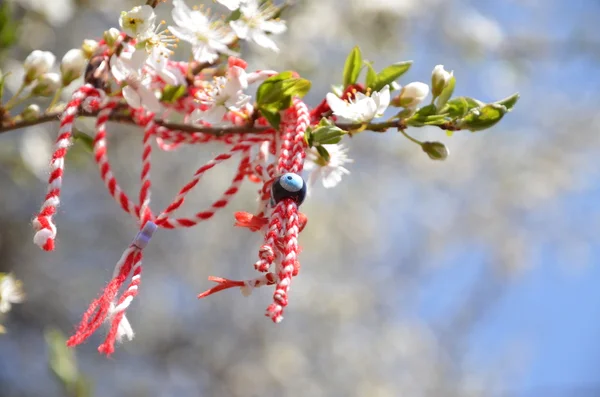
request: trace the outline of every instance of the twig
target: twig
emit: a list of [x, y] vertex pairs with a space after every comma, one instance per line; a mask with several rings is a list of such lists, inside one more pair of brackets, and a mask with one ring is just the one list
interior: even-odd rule
[[[273, 128], [269, 127], [256, 127], [252, 126], [244, 127], [230, 127], [224, 128], [204, 127], [195, 125], [166, 122], [162, 120], [155, 120], [156, 124], [163, 126], [171, 130], [175, 130], [189, 133], [200, 132], [219, 136], [227, 134], [254, 133], [265, 132]], [[55, 111], [43, 115], [33, 120], [27, 120], [19, 121], [6, 125], [0, 126], [0, 134], [14, 130], [59, 120], [61, 112]], [[375, 132], [382, 133], [391, 128], [398, 129], [405, 129], [406, 125], [404, 120], [396, 120], [380, 123], [368, 123], [365, 129]], [[110, 121], [126, 124], [134, 125], [135, 123], [131, 116], [126, 114], [114, 113], [109, 118]], [[344, 123], [340, 123], [336, 126], [344, 130], [356, 130], [362, 127], [361, 125]], [[97, 113], [81, 112], [79, 117], [96, 117]], [[451, 130], [455, 130], [456, 126], [450, 125], [445, 126], [440, 126], [441, 129]]]

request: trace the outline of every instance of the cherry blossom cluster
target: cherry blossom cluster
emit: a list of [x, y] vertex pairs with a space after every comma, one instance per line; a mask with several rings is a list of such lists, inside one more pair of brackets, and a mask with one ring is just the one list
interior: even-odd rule
[[[20, 90], [0, 109], [3, 129], [34, 124], [57, 111], [62, 118], [50, 166], [48, 190], [39, 213], [33, 221], [34, 243], [47, 251], [54, 250], [58, 231], [54, 220], [60, 200], [67, 151], [73, 143], [73, 123], [78, 116], [96, 116], [94, 136], [78, 137], [89, 142], [103, 182], [120, 207], [137, 221], [140, 231], [115, 265], [113, 277], [98, 299], [94, 300], [68, 343], [72, 347], [88, 339], [104, 322], [109, 324], [108, 336], [98, 350], [111, 355], [115, 342], [134, 335], [125, 313], [141, 284], [143, 251], [156, 230], [196, 226], [227, 206], [245, 180], [258, 184], [259, 207], [253, 212], [236, 212], [235, 225], [264, 235], [254, 267], [260, 276], [242, 281], [210, 276], [216, 286], [199, 295], [199, 299], [235, 286], [248, 296], [254, 287], [274, 286], [273, 300], [265, 314], [275, 322], [282, 320], [292, 279], [300, 273], [298, 234], [307, 226], [307, 216], [298, 210], [305, 197], [319, 180], [325, 188], [335, 187], [349, 171], [348, 149], [341, 144], [342, 138], [370, 130], [378, 132], [396, 129], [434, 160], [444, 160], [450, 152], [442, 142], [422, 142], [406, 133], [408, 127], [436, 126], [450, 133], [460, 130], [480, 131], [497, 123], [516, 103], [518, 94], [489, 104], [467, 97], [452, 98], [456, 76], [439, 64], [432, 70], [431, 83], [412, 82], [402, 86], [396, 81], [409, 70], [413, 62], [398, 62], [376, 71], [357, 46], [350, 52], [343, 67], [342, 84], [334, 86], [318, 105], [310, 109], [302, 100], [312, 85], [294, 71], [250, 70], [241, 56], [244, 42], [279, 52], [274, 36], [286, 32], [286, 23], [280, 18], [285, 7], [263, 0], [216, 0], [227, 15], [220, 16], [205, 7], [189, 7], [184, 0], [172, 0], [172, 23], [158, 21], [153, 6], [142, 4], [120, 14], [119, 27], [108, 29], [100, 40], [85, 40], [81, 48], [70, 50], [62, 59], [59, 72], [52, 72], [56, 58], [51, 52], [35, 50], [24, 61], [24, 76]], [[154, 145], [164, 151], [175, 151], [179, 146], [219, 141], [225, 151], [194, 172], [191, 179], [164, 210], [155, 212], [151, 205], [151, 153]], [[107, 126], [110, 120], [138, 125], [144, 132], [139, 198], [135, 201], [126, 194], [114, 176], [107, 154]], [[173, 216], [207, 171], [233, 158], [238, 158], [235, 176], [226, 191], [208, 208], [186, 219]], [[10, 116], [13, 108], [31, 99], [46, 96], [54, 97], [44, 113], [37, 104], [27, 105], [18, 116]], [[62, 91], [69, 85], [84, 80], [66, 104], [60, 102]], [[184, 46], [190, 50], [189, 61], [176, 60], [175, 55]], [[378, 122], [386, 113], [390, 115], [386, 121]], [[311, 172], [304, 183], [304, 170]], [[365, 82], [357, 81], [365, 71]], [[431, 103], [424, 105], [431, 92]]]

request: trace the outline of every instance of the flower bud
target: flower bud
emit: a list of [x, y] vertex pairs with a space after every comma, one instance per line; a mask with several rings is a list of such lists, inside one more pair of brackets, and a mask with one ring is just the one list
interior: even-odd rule
[[453, 75], [453, 72], [448, 72], [445, 70], [443, 65], [438, 65], [433, 69], [432, 76], [432, 95], [437, 98], [442, 92], [448, 83], [450, 79]]
[[21, 114], [22, 119], [26, 121], [31, 121], [38, 118], [41, 114], [41, 110], [39, 106], [35, 104], [30, 104], [25, 108]]
[[86, 58], [89, 59], [92, 57], [97, 50], [99, 46], [98, 42], [94, 40], [89, 39], [85, 39], [83, 42], [81, 49], [83, 51]]
[[414, 108], [418, 106], [424, 99], [429, 93], [429, 87], [427, 84], [420, 82], [414, 82], [410, 83], [402, 88], [399, 95], [392, 100], [392, 104], [397, 107]]
[[52, 96], [56, 91], [62, 87], [61, 77], [56, 73], [46, 73], [39, 77], [35, 86], [32, 91], [32, 94], [36, 96]]
[[155, 28], [156, 15], [152, 7], [148, 5], [144, 5], [142, 6], [136, 6], [127, 12], [123, 11], [120, 16], [119, 21], [121, 27], [125, 33], [131, 37], [137, 38], [143, 40], [149, 37], [149, 36]]
[[443, 143], [439, 142], [423, 142], [422, 147], [423, 151], [428, 154], [429, 157], [434, 160], [445, 160], [449, 155], [449, 150]]
[[35, 50], [25, 59], [24, 63], [25, 75], [24, 80], [27, 85], [32, 82], [40, 76], [50, 70], [54, 64], [55, 60], [55, 56], [50, 52], [46, 51]]
[[62, 76], [62, 82], [64, 86], [68, 85], [74, 80], [81, 76], [86, 65], [87, 61], [83, 50], [79, 49], [71, 49], [66, 53], [62, 59], [60, 67], [61, 72]]
[[121, 33], [118, 29], [114, 28], [111, 28], [103, 33], [103, 38], [107, 45], [112, 47], [118, 39], [119, 38]]

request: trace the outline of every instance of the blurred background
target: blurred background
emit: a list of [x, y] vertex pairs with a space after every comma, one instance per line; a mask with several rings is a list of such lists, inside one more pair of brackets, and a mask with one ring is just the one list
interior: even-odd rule
[[[78, 143], [68, 155], [62, 205], [59, 209], [57, 251], [46, 254], [32, 244], [31, 220], [45, 194], [48, 162], [58, 123], [0, 134], [0, 271], [11, 272], [24, 283], [27, 300], [1, 319], [8, 333], [0, 336], [0, 396], [155, 396], [466, 397], [600, 396], [600, 291], [599, 287], [600, 167], [599, 67], [600, 63], [600, 0], [298, 0], [287, 15], [290, 31], [276, 39], [282, 52], [278, 55], [247, 46], [250, 68], [295, 69], [314, 83], [307, 101], [315, 106], [340, 78], [345, 56], [356, 43], [378, 69], [393, 62], [412, 59], [413, 67], [399, 82], [429, 81], [433, 66], [443, 64], [457, 76], [456, 93], [490, 102], [520, 91], [521, 100], [496, 128], [478, 133], [459, 132], [450, 137], [436, 128], [408, 130], [418, 139], [444, 141], [452, 153], [446, 162], [434, 162], [398, 133], [362, 134], [349, 141], [352, 174], [334, 189], [316, 188], [303, 208], [310, 221], [302, 236], [301, 275], [294, 280], [285, 320], [275, 327], [262, 313], [271, 300], [272, 288], [257, 290], [247, 299], [234, 289], [198, 302], [196, 294], [210, 287], [209, 274], [236, 279], [250, 278], [261, 236], [233, 227], [233, 211], [255, 209], [255, 186], [247, 185], [238, 198], [214, 219], [190, 230], [159, 231], [145, 252], [143, 285], [128, 314], [137, 336], [108, 359], [95, 351], [105, 332], [98, 332], [87, 344], [65, 354], [60, 334], [70, 335], [87, 306], [109, 280], [114, 264], [137, 231], [135, 222], [122, 214], [103, 186], [90, 154]], [[2, 36], [0, 69], [13, 72], [6, 89], [13, 93], [19, 82], [19, 65], [32, 49], [50, 50], [60, 59], [66, 51], [118, 24], [119, 13], [142, 1], [0, 0], [4, 24], [15, 25], [15, 42]], [[153, 208], [164, 207], [197, 167], [220, 151], [218, 146], [183, 148], [178, 154], [155, 152], [153, 174]], [[133, 193], [138, 187], [141, 131], [112, 124], [109, 131], [109, 156], [122, 185]], [[186, 205], [183, 214], [198, 212], [220, 194], [234, 172], [232, 165], [215, 169]], [[68, 390], [64, 383], [79, 377], [84, 380], [78, 391]], [[170, 2], [157, 9], [169, 22]], [[81, 121], [78, 128], [91, 133], [91, 122]]]

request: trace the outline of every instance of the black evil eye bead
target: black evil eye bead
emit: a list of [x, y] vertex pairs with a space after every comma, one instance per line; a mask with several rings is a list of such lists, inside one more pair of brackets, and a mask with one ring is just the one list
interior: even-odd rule
[[306, 184], [301, 176], [293, 173], [286, 173], [275, 179], [272, 185], [271, 194], [272, 204], [276, 204], [284, 199], [289, 198], [293, 199], [298, 205], [302, 204], [306, 196], [307, 189]]

